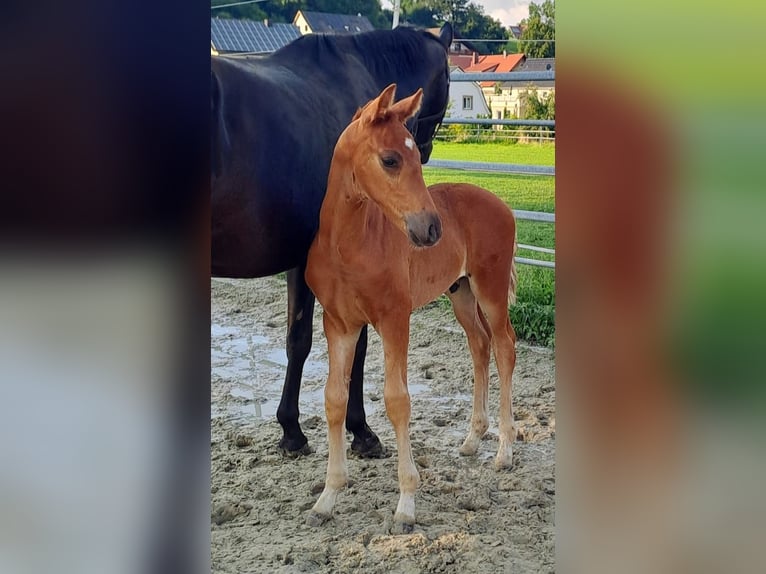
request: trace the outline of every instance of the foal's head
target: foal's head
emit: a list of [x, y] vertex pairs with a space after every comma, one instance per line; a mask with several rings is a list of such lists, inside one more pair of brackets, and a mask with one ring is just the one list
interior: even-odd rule
[[405, 122], [416, 114], [420, 108], [423, 94], [420, 89], [411, 96], [393, 104], [396, 86], [392, 83], [379, 96], [357, 112], [351, 124], [341, 136], [336, 147], [336, 158], [349, 161], [341, 168], [351, 170], [354, 190], [364, 199], [372, 200], [380, 207], [391, 222], [405, 233], [415, 246], [432, 246], [440, 239], [442, 230], [441, 221], [423, 179], [419, 152], [412, 136], [405, 126]]

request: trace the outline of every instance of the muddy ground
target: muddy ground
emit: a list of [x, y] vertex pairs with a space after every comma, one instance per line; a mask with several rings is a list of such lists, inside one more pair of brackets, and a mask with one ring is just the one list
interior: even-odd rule
[[[471, 411], [472, 369], [464, 334], [446, 304], [435, 303], [412, 314], [408, 377], [412, 401], [411, 444], [422, 482], [416, 498], [416, 528], [411, 535], [390, 535], [398, 494], [396, 457], [366, 461], [349, 455], [350, 486], [339, 496], [333, 519], [318, 529], [305, 525], [305, 516], [322, 489], [327, 459], [323, 398], [327, 359], [319, 305], [314, 315], [314, 343], [306, 368], [300, 402], [301, 424], [315, 453], [295, 459], [284, 458], [276, 447], [282, 433], [275, 416], [283, 382], [285, 365], [286, 292], [284, 279], [275, 277], [252, 280], [212, 280], [211, 340], [212, 378], [212, 516], [212, 571], [224, 573], [316, 572], [321, 573], [550, 572], [554, 570], [554, 499], [555, 405], [553, 352], [519, 343], [513, 390], [515, 414], [519, 428], [512, 469], [499, 472], [492, 466], [497, 447], [498, 384], [493, 363], [490, 391], [491, 427], [476, 457], [462, 457], [457, 452], [467, 430]], [[365, 373], [365, 402], [369, 423], [390, 453], [395, 450], [394, 432], [384, 412], [382, 345], [371, 329]]]

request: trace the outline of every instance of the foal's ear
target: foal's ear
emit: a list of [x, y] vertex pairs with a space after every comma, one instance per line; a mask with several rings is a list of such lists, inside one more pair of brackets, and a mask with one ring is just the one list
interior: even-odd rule
[[420, 87], [415, 93], [408, 97], [401, 100], [395, 104], [389, 109], [389, 113], [397, 118], [404, 123], [410, 118], [416, 115], [420, 109], [423, 97], [423, 91]]
[[384, 89], [378, 97], [368, 103], [357, 115], [363, 118], [364, 121], [373, 122], [385, 118], [394, 100], [396, 88], [396, 84], [391, 84]]

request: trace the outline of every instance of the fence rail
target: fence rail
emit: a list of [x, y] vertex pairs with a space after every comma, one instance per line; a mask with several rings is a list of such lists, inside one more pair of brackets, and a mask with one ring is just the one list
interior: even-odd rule
[[547, 175], [551, 176], [555, 175], [555, 168], [552, 166], [542, 166], [519, 164], [491, 163], [492, 162], [471, 162], [455, 160], [440, 160], [434, 159], [427, 162], [430, 167], [476, 171], [495, 172], [512, 174], [535, 175]]
[[493, 81], [498, 82], [517, 81], [521, 82], [540, 81], [555, 81], [555, 74], [553, 71], [538, 71], [534, 72], [454, 72], [450, 74], [450, 81]]
[[[555, 166], [543, 166], [481, 162], [472, 162], [431, 159], [427, 165], [431, 167], [483, 171], [513, 174], [555, 176]], [[517, 81], [521, 82], [540, 81], [555, 81], [555, 73], [551, 71], [539, 72], [475, 73], [453, 72], [450, 77], [451, 81], [491, 81], [500, 82]], [[474, 119], [445, 118], [442, 124], [447, 125], [493, 125], [555, 127], [555, 120], [532, 120], [492, 119], [488, 118]], [[515, 217], [519, 220], [527, 220], [555, 224], [555, 214], [551, 213], [522, 210], [514, 210]], [[515, 259], [517, 263], [555, 269], [555, 262], [516, 256]], [[517, 244], [519, 249], [545, 253], [555, 255], [554, 249], [524, 244]]]
[[444, 118], [441, 124], [448, 125], [466, 124], [471, 125], [496, 125], [519, 126], [555, 127], [555, 120], [535, 120], [513, 119], [470, 118]]

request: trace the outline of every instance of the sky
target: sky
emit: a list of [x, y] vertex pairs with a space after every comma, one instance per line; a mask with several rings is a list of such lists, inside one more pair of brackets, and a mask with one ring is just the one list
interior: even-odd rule
[[[470, 0], [483, 7], [486, 14], [500, 21], [504, 26], [517, 25], [520, 21], [528, 16], [528, 10], [529, 0]], [[393, 0], [384, 0], [382, 6], [390, 9], [393, 7]], [[541, 3], [543, 0], [539, 0], [535, 3]]]
[[528, 12], [529, 0], [472, 0], [477, 4], [483, 6], [485, 13], [500, 21], [504, 26], [517, 25], [520, 21], [528, 16]]

